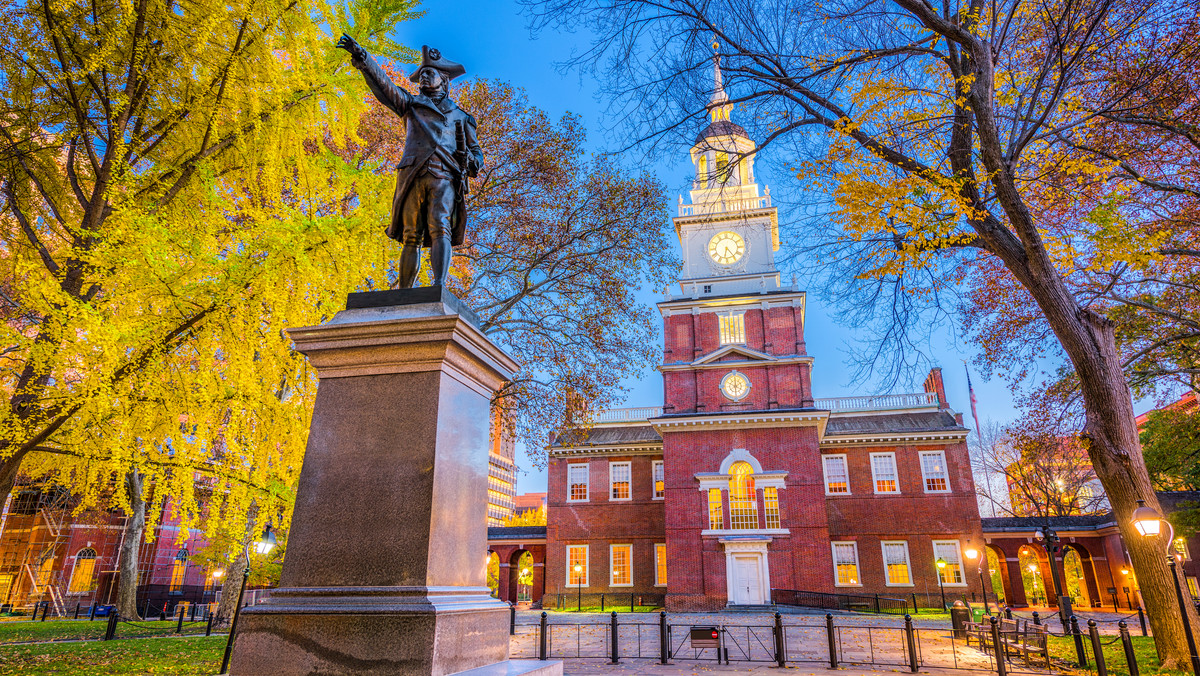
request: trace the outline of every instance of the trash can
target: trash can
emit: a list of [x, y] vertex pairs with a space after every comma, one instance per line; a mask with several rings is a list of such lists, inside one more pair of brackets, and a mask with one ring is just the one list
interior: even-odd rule
[[957, 600], [951, 606], [950, 611], [952, 627], [955, 638], [960, 638], [965, 639], [967, 636], [967, 623], [971, 622], [971, 611], [961, 600]]
[[979, 623], [983, 623], [983, 618], [986, 612], [985, 608], [981, 607], [973, 607], [972, 610], [972, 617], [974, 622]]

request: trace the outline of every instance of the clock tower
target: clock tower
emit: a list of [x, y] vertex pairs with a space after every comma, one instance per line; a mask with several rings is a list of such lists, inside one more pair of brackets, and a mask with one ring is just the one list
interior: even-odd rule
[[[819, 438], [830, 412], [814, 408], [810, 374], [813, 359], [806, 354], [804, 339], [805, 294], [793, 286], [783, 286], [774, 258], [780, 244], [777, 210], [755, 176], [755, 143], [732, 118], [717, 56], [713, 60], [714, 87], [708, 106], [709, 119], [689, 152], [696, 174], [686, 204], [682, 196], [674, 225], [682, 247], [684, 263], [677, 293], [658, 305], [664, 321], [664, 414], [650, 422], [662, 437], [665, 471], [666, 547], [675, 570], [667, 591], [668, 608], [702, 610], [720, 606], [769, 604], [771, 588], [832, 591], [830, 547], [822, 481]], [[696, 529], [698, 514], [708, 527]]]

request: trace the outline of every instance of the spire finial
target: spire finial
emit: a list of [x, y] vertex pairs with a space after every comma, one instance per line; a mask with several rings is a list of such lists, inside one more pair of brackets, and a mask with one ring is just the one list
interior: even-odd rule
[[720, 64], [719, 42], [714, 39], [712, 43], [713, 55], [713, 69], [714, 87], [709, 103], [710, 107], [722, 105], [727, 102], [728, 97], [724, 90], [722, 74]]

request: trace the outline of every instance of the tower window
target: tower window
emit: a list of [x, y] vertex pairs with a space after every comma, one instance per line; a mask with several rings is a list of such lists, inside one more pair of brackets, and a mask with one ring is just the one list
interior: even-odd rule
[[725, 152], [718, 152], [716, 156], [716, 169], [717, 179], [721, 182], [727, 181], [729, 177], [727, 173], [728, 165], [728, 158]]
[[712, 286], [710, 285], [703, 285], [703, 287], [702, 292], [706, 294], [707, 294], [712, 292]]
[[733, 344], [745, 344], [745, 332], [744, 313], [719, 315], [720, 345]]
[[753, 476], [753, 469], [747, 462], [739, 461], [734, 463], [730, 469], [730, 503], [731, 525], [732, 529], [758, 529], [756, 494]]

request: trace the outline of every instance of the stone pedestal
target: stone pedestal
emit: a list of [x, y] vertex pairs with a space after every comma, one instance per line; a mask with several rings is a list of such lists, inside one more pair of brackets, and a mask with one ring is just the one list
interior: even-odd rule
[[288, 330], [291, 338], [317, 371], [320, 380], [280, 584], [267, 603], [243, 610], [229, 673], [241, 676], [272, 674], [393, 674], [439, 676], [491, 665], [508, 659], [508, 607], [490, 597], [486, 584], [486, 514], [491, 396], [518, 366], [479, 331], [471, 314], [440, 288], [352, 294], [347, 308], [324, 325]]

